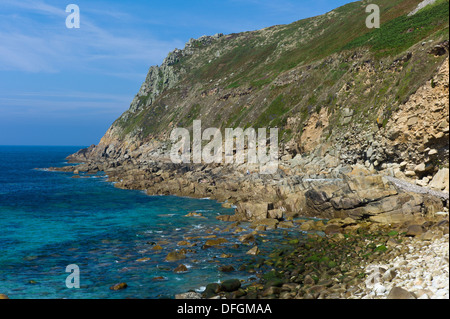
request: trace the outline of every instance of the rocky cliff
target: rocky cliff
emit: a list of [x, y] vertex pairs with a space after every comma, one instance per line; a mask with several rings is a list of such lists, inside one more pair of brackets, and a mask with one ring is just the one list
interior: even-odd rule
[[[151, 66], [146, 78], [127, 111], [113, 123], [99, 143], [70, 156], [69, 161], [86, 163], [78, 169], [89, 171], [105, 170], [118, 187], [145, 189], [150, 194], [169, 194], [208, 197], [237, 204], [237, 216], [241, 219], [278, 219], [294, 215], [315, 215], [366, 218], [384, 222], [404, 220], [404, 214], [425, 214], [439, 210], [448, 198], [449, 114], [448, 17], [449, 1], [438, 0], [423, 7], [420, 0], [380, 0], [369, 2], [378, 4], [381, 10], [381, 29], [369, 29], [365, 26], [367, 1], [354, 2], [320, 16], [256, 31], [225, 35], [219, 34], [190, 40], [182, 50], [177, 49], [170, 53], [160, 66]], [[170, 131], [178, 126], [192, 129], [192, 121], [202, 119], [202, 127], [234, 128], [239, 127], [275, 127], [279, 128], [280, 164], [278, 173], [269, 177], [244, 174], [250, 166], [196, 165], [175, 166], [168, 161]], [[448, 193], [436, 201], [424, 195], [403, 194], [400, 189], [380, 175], [403, 180], [416, 185]], [[317, 187], [317, 180], [327, 181]]]

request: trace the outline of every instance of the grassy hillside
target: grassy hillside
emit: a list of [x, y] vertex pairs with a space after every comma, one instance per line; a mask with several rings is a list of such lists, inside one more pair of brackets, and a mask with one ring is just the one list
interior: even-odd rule
[[369, 2], [378, 4], [381, 10], [381, 29], [369, 29], [365, 26], [367, 1], [360, 1], [347, 4], [324, 15], [257, 31], [226, 35], [211, 43], [193, 42], [192, 52], [183, 56], [169, 66], [179, 76], [176, 82], [168, 84], [162, 80], [148, 85], [157, 85], [162, 92], [148, 105], [149, 96], [143, 95], [138, 99], [147, 106], [136, 112], [127, 112], [113, 124], [120, 133], [119, 139], [131, 138], [142, 140], [167, 138], [173, 127], [191, 127], [193, 119], [201, 119], [204, 127], [279, 127], [282, 141], [300, 137], [305, 122], [311, 115], [325, 108], [331, 120], [325, 135], [330, 136], [340, 130], [344, 130], [348, 122], [343, 120], [342, 108], [350, 108], [353, 113], [351, 123], [368, 124], [379, 118], [385, 122], [393, 110], [421, 85], [430, 78], [444, 58], [431, 58], [425, 49], [448, 38], [448, 28], [449, 0], [439, 0], [436, 4], [426, 7], [411, 17], [406, 16], [422, 1], [418, 0], [380, 0]]

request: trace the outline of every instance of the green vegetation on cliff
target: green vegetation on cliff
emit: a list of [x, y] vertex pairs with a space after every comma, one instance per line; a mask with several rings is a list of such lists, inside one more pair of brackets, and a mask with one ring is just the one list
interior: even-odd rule
[[[361, 124], [376, 123], [377, 119], [386, 122], [392, 112], [423, 84], [430, 79], [446, 56], [434, 56], [428, 53], [430, 48], [448, 39], [448, 22], [449, 0], [440, 0], [411, 16], [407, 15], [416, 8], [420, 0], [377, 0], [372, 2], [378, 5], [381, 11], [381, 29], [369, 29], [365, 26], [367, 1], [352, 2], [323, 15], [306, 19], [289, 24], [270, 27], [263, 30], [211, 37], [204, 37], [189, 42], [185, 49], [172, 52], [160, 68], [154, 80], [147, 79], [129, 110], [113, 124], [118, 129], [116, 138], [121, 140], [133, 137], [139, 140], [162, 139], [167, 138], [174, 127], [191, 127], [193, 119], [202, 119], [202, 127], [278, 127], [290, 138], [298, 138], [311, 115], [326, 109], [330, 124], [325, 128], [324, 135], [329, 136], [351, 124]], [[346, 118], [342, 111], [345, 107], [352, 111], [351, 117]]]
[[429, 7], [426, 7], [411, 16], [401, 16], [385, 23], [381, 28], [365, 34], [355, 39], [346, 45], [343, 49], [350, 49], [363, 46], [368, 46], [379, 55], [393, 55], [401, 52], [407, 49], [433, 32], [441, 30], [448, 32], [449, 0], [442, 0]]

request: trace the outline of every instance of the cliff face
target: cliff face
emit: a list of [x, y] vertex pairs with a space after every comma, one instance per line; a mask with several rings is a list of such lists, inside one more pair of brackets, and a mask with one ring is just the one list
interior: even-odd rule
[[369, 29], [365, 26], [367, 1], [354, 2], [320, 16], [257, 31], [226, 35], [219, 34], [190, 40], [182, 50], [177, 49], [170, 53], [160, 66], [152, 66], [143, 84], [126, 112], [115, 121], [98, 144], [69, 157], [73, 161], [125, 160], [129, 158], [144, 161], [167, 152], [170, 132], [177, 127], [191, 128], [193, 120], [200, 119], [203, 127], [217, 127], [223, 129], [229, 127], [278, 127], [282, 160], [289, 161], [300, 157], [325, 158], [343, 164], [360, 164], [380, 170], [392, 170], [396, 177], [417, 179], [427, 184], [441, 167], [448, 167], [448, 16], [449, 2], [440, 0], [412, 14], [421, 0], [381, 0], [370, 2], [378, 4], [381, 10], [381, 29]]

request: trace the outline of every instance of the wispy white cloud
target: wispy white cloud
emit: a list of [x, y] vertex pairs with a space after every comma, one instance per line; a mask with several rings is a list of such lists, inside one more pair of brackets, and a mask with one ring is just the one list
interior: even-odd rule
[[[134, 29], [127, 30], [117, 26], [115, 30], [99, 27], [88, 15], [89, 10], [83, 11], [81, 18], [82, 24], [80, 29], [67, 29], [64, 24], [67, 14], [64, 9], [53, 6], [40, 1], [28, 1], [18, 2], [6, 0], [1, 5], [14, 14], [4, 14], [0, 22], [0, 70], [15, 70], [29, 72], [57, 72], [72, 67], [89, 70], [97, 68], [96, 63], [101, 60], [103, 70], [107, 70], [110, 63], [110, 70], [116, 69], [116, 74], [126, 74], [125, 70], [121, 68], [121, 64], [126, 65], [128, 69], [134, 63], [151, 63], [159, 62], [175, 47], [184, 45], [180, 40], [159, 40], [150, 34], [137, 34]], [[127, 19], [130, 17], [125, 13], [115, 12], [109, 12], [110, 15]], [[35, 13], [47, 15], [46, 17], [38, 19], [27, 16], [26, 13]], [[93, 13], [99, 10], [91, 9]]]
[[0, 99], [4, 99], [8, 97], [13, 97], [13, 99], [28, 98], [62, 98], [91, 99], [112, 100], [119, 101], [123, 101], [129, 98], [127, 95], [112, 94], [99, 93], [89, 92], [71, 91], [63, 92], [52, 91], [46, 92], [43, 91], [39, 92], [19, 92], [15, 93], [7, 92], [0, 92], [1, 97]]
[[50, 5], [38, 0], [34, 1], [28, 0], [17, 1], [13, 0], [2, 0], [2, 6], [16, 8], [24, 10], [37, 12], [45, 14], [64, 16], [65, 14], [65, 10], [61, 8]]
[[30, 119], [34, 120], [41, 119], [45, 119], [49, 121], [60, 119], [67, 121], [72, 122], [76, 119], [83, 121], [89, 117], [96, 118], [99, 120], [106, 116], [113, 119], [118, 117], [124, 110], [129, 101], [117, 100], [103, 100], [99, 99], [89, 100], [80, 100], [73, 98], [68, 98], [59, 100], [49, 99], [1, 98], [0, 98], [0, 112], [2, 115], [2, 119]]
[[119, 115], [131, 101], [131, 97], [127, 95], [86, 92], [68, 91], [65, 92], [61, 91], [54, 92], [50, 91], [46, 92], [15, 92], [9, 93], [0, 91], [0, 113], [4, 116], [23, 116], [28, 117], [36, 116], [40, 118], [45, 117], [70, 117], [75, 115], [80, 116], [91, 114], [114, 114]]
[[0, 32], [0, 70], [17, 70], [31, 72], [39, 72], [43, 71], [48, 72], [56, 72], [57, 70], [55, 63], [55, 60], [63, 54], [60, 49], [57, 50], [51, 46], [51, 41], [17, 32], [12, 33]]

